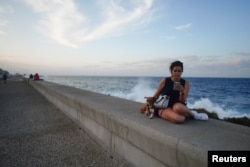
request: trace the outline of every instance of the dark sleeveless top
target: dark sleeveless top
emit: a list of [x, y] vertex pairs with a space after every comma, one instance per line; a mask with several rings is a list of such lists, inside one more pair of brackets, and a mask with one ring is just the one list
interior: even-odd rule
[[[162, 91], [161, 94], [162, 95], [168, 95], [170, 97], [168, 107], [173, 107], [173, 105], [177, 102], [179, 102], [179, 98], [180, 94], [179, 93], [181, 92], [174, 90], [173, 91], [174, 81], [172, 81], [170, 77], [167, 77], [165, 81], [165, 86]], [[180, 81], [182, 86], [184, 87], [185, 85], [185, 80], [181, 78]]]

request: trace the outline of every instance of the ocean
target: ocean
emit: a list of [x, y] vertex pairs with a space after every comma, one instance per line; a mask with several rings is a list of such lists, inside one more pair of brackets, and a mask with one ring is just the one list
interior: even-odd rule
[[[204, 109], [210, 112], [214, 112], [218, 114], [219, 118], [243, 117], [244, 116], [250, 118], [250, 78], [197, 78], [183, 77], [190, 82], [190, 90], [187, 102], [187, 107], [194, 109]], [[152, 96], [156, 90], [160, 81], [164, 77], [128, 77], [106, 76], [44, 76], [43, 79], [47, 81], [87, 90], [103, 94], [114, 96], [139, 102], [145, 102], [144, 96]]]

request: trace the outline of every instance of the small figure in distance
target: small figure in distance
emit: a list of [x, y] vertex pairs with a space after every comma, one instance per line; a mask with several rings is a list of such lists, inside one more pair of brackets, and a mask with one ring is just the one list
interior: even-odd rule
[[29, 76], [29, 80], [27, 81], [33, 80], [33, 74], [30, 74]]
[[33, 79], [33, 74], [30, 74], [29, 77], [29, 79]]
[[4, 83], [6, 83], [7, 82], [8, 74], [9, 73], [5, 72], [4, 71], [3, 78]]
[[34, 81], [38, 81], [39, 79], [39, 74], [37, 72], [34, 76]]

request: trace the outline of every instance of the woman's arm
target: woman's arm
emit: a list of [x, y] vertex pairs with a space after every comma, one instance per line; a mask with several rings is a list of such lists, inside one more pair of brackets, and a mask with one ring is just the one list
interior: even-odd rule
[[153, 97], [154, 97], [156, 100], [165, 86], [166, 82], [165, 84], [166, 80], [165, 78], [161, 80], [157, 89]]
[[151, 103], [155, 102], [158, 97], [163, 89], [165, 85], [165, 81], [166, 79], [165, 78], [161, 80], [157, 89], [153, 97], [145, 97], [147, 100], [147, 102]]

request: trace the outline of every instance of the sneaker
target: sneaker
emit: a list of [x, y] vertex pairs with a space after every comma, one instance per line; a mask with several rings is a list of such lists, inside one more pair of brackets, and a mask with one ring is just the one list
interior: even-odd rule
[[194, 110], [190, 110], [193, 115], [196, 116], [194, 115], [198, 114], [198, 112]]
[[204, 121], [208, 120], [208, 115], [204, 113], [199, 113], [195, 115], [194, 119], [199, 120], [203, 120]]
[[190, 111], [193, 113], [194, 117], [194, 119], [199, 120], [203, 120], [204, 121], [208, 120], [208, 115], [204, 113], [199, 113], [193, 110]]

